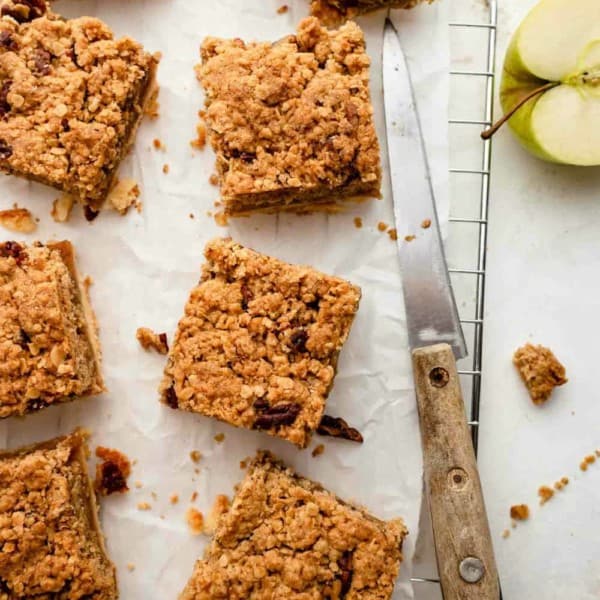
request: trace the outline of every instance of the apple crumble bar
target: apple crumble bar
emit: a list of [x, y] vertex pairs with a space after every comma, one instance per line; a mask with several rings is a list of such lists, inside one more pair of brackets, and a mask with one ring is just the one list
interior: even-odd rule
[[393, 8], [410, 9], [424, 2], [431, 2], [434, 0], [311, 0], [311, 13], [325, 23], [330, 25], [334, 25], [347, 19], [382, 8]]
[[555, 387], [563, 385], [567, 382], [565, 367], [560, 363], [551, 350], [543, 346], [527, 343], [516, 351], [513, 357], [513, 362], [525, 384], [534, 403], [539, 405], [545, 403], [550, 397]]
[[96, 215], [110, 188], [119, 165], [131, 144], [146, 103], [154, 88], [154, 78], [157, 60], [130, 38], [115, 39], [110, 29], [98, 19], [87, 17], [63, 20], [49, 10], [43, 0], [2, 0], [0, 4], [0, 161], [0, 171], [44, 183], [74, 196], [86, 207], [86, 216], [91, 219]]
[[292, 442], [301, 447], [307, 446], [323, 415], [326, 399], [334, 379], [338, 355], [348, 336], [360, 299], [360, 289], [344, 280], [320, 273], [309, 267], [292, 265], [245, 248], [229, 239], [217, 239], [207, 244], [201, 281], [192, 291], [176, 333], [161, 386], [162, 401], [169, 406], [214, 417], [239, 427], [261, 429]]
[[69, 241], [26, 245], [15, 242], [0, 243], [0, 369], [0, 418], [34, 412], [55, 403], [102, 392], [104, 388], [100, 370], [100, 358], [95, 319], [76, 270], [74, 251]]
[[294, 473], [267, 453], [259, 453], [243, 482], [239, 486], [230, 509], [220, 517], [213, 539], [203, 559], [197, 562], [192, 576], [179, 600], [234, 600], [284, 598], [289, 600], [315, 598], [357, 600], [390, 600], [402, 558], [402, 544], [407, 531], [401, 519], [384, 522], [371, 516], [363, 509], [344, 502], [317, 484]]
[[118, 597], [115, 568], [107, 556], [98, 519], [98, 510], [95, 497], [87, 471], [86, 460], [87, 449], [83, 433], [77, 431], [71, 435], [17, 450], [0, 452], [0, 600], [23, 600], [59, 598], [63, 600], [114, 600]]
[[330, 31], [322, 27], [316, 18], [307, 18], [300, 23], [297, 34], [289, 36], [276, 43], [244, 43], [241, 39], [226, 40], [207, 37], [201, 48], [202, 64], [197, 66], [197, 75], [206, 92], [206, 109], [203, 114], [208, 128], [210, 142], [217, 155], [217, 164], [225, 215], [239, 215], [256, 211], [313, 210], [350, 197], [376, 197], [380, 195], [381, 174], [379, 149], [369, 91], [369, 58], [366, 53], [363, 32], [355, 23], [347, 23], [338, 30]]

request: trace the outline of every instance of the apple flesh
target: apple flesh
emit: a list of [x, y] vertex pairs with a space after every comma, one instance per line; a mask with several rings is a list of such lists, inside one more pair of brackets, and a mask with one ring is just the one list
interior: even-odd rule
[[505, 115], [510, 116], [508, 123], [520, 142], [530, 151], [542, 159], [558, 163], [585, 166], [600, 165], [600, 0], [542, 0], [527, 16], [514, 35], [506, 55], [500, 92], [500, 99]]

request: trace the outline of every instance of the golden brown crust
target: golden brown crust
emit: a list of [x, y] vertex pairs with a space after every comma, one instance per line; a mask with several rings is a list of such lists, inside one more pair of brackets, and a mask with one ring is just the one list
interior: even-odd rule
[[322, 417], [326, 399], [333, 382], [338, 355], [348, 336], [360, 300], [360, 289], [344, 280], [320, 273], [309, 267], [291, 265], [243, 247], [229, 239], [215, 239], [205, 249], [206, 260], [201, 282], [192, 292], [174, 339], [161, 388], [162, 401], [170, 406], [211, 416], [240, 427], [263, 429], [303, 447], [308, 444]]
[[565, 368], [557, 359], [550, 349], [540, 345], [535, 346], [528, 343], [516, 351], [513, 357], [513, 362], [520, 374], [529, 392], [531, 399], [537, 405], [545, 403], [550, 397], [554, 388], [563, 385], [568, 382]]
[[317, 206], [347, 197], [378, 196], [381, 182], [380, 158], [369, 92], [369, 61], [362, 32], [356, 24], [348, 23], [337, 31], [327, 31], [314, 17], [301, 21], [296, 36], [289, 36], [276, 44], [207, 38], [202, 45], [202, 64], [197, 66], [197, 75], [206, 91], [206, 109], [204, 117], [209, 129], [209, 139], [216, 153], [225, 213], [233, 216], [255, 211], [291, 210]]
[[259, 453], [239, 487], [230, 509], [220, 517], [213, 540], [203, 560], [197, 562], [192, 576], [179, 600], [265, 600], [270, 597], [297, 600], [312, 598], [356, 600], [388, 600], [391, 596], [402, 558], [401, 549], [407, 531], [401, 519], [385, 522], [374, 518], [362, 509], [343, 502], [317, 484], [295, 474], [267, 453]]
[[21, 600], [59, 598], [66, 600], [114, 600], [118, 597], [114, 567], [106, 555], [102, 536], [97, 519], [97, 509], [85, 462], [86, 447], [83, 433], [77, 432], [71, 435], [9, 452], [0, 452], [0, 600]]
[[64, 21], [49, 13], [45, 16], [20, 23], [6, 16], [0, 22], [0, 155], [0, 170], [53, 186], [76, 197], [83, 203], [99, 207], [109, 190], [119, 164], [131, 143], [135, 129], [142, 115], [158, 61], [130, 38], [115, 40], [109, 28], [97, 19], [85, 17]]
[[424, 2], [433, 2], [433, 0], [312, 0], [311, 5], [311, 14], [327, 25], [337, 25], [341, 22], [372, 11], [382, 8], [395, 8], [410, 9]]
[[33, 412], [51, 404], [82, 396], [100, 393], [104, 390], [100, 369], [100, 359], [93, 314], [87, 304], [85, 291], [81, 289], [75, 265], [74, 252], [70, 242], [62, 242], [27, 246], [13, 242], [0, 243], [0, 361], [2, 365], [0, 372], [0, 418]]

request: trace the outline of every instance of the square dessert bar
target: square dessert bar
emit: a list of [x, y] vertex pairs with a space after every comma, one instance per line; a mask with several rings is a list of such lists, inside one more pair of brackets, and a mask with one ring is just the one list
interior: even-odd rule
[[114, 567], [107, 556], [99, 523], [95, 496], [87, 473], [85, 436], [77, 431], [71, 435], [17, 450], [0, 452], [0, 600], [60, 599], [65, 600], [114, 600], [118, 597]]
[[197, 66], [197, 75], [206, 92], [204, 119], [208, 126], [210, 142], [216, 153], [225, 215], [238, 215], [256, 211], [271, 212], [281, 210], [312, 210], [348, 197], [379, 196], [381, 180], [380, 157], [369, 90], [369, 58], [366, 53], [363, 33], [355, 23], [348, 23], [335, 32], [324, 29], [316, 18], [307, 18], [300, 23], [297, 35], [287, 37], [277, 43], [245, 43], [239, 39], [229, 40], [207, 38], [201, 48], [202, 64]]
[[434, 0], [312, 0], [311, 5], [311, 13], [319, 18], [325, 23], [334, 24], [347, 19], [382, 8], [395, 8], [410, 9], [426, 1], [431, 3]]
[[81, 287], [75, 264], [74, 249], [68, 241], [28, 246], [14, 242], [0, 243], [0, 418], [37, 411], [51, 404], [102, 392], [104, 388], [100, 368], [100, 358], [95, 319], [88, 302], [86, 291]]
[[229, 600], [306, 599], [387, 600], [391, 598], [402, 558], [402, 544], [407, 531], [401, 519], [384, 522], [371, 516], [363, 509], [344, 502], [312, 481], [298, 476], [267, 453], [259, 453], [243, 482], [239, 486], [230, 509], [219, 518], [214, 537], [203, 559], [197, 562], [192, 576], [179, 600]]
[[44, 183], [72, 195], [87, 207], [86, 214], [90, 219], [103, 202], [115, 177], [117, 169], [131, 144], [146, 103], [155, 89], [153, 84], [157, 61], [136, 42], [128, 38], [115, 40], [110, 29], [98, 19], [87, 17], [63, 20], [49, 11], [42, 0], [5, 0], [0, 3], [0, 163], [0, 171]]
[[217, 239], [207, 244], [201, 281], [192, 291], [176, 333], [161, 386], [162, 401], [169, 406], [214, 417], [239, 427], [261, 429], [290, 441], [301, 447], [307, 446], [322, 417], [327, 396], [334, 380], [338, 355], [348, 336], [360, 299], [360, 289], [341, 279], [320, 273], [309, 267], [291, 265], [243, 247], [229, 239]]

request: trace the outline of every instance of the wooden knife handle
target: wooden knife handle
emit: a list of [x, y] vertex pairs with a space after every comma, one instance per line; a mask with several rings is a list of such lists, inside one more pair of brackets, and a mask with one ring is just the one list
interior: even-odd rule
[[491, 538], [474, 451], [465, 411], [456, 364], [451, 347], [445, 343], [415, 350], [412, 356], [421, 428], [426, 486], [430, 506], [438, 566], [444, 600], [499, 600], [499, 582]]

